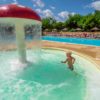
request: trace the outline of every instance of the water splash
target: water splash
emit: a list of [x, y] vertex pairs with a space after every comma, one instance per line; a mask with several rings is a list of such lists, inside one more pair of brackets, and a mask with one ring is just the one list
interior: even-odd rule
[[[9, 58], [16, 58], [17, 53], [13, 52], [12, 53], [11, 57], [10, 54], [11, 50], [8, 54], [7, 51], [4, 57], [4, 53], [0, 58], [0, 60], [3, 59], [2, 62], [3, 64], [5, 60], [5, 56], [7, 56], [6, 58], [6, 62], [4, 66], [5, 67], [0, 67], [0, 71], [2, 68], [2, 72], [0, 72], [0, 99], [2, 100], [6, 99], [7, 100], [13, 100], [11, 99], [18, 100], [18, 99], [25, 100], [62, 100], [66, 100], [67, 97], [68, 99], [69, 100], [74, 100], [72, 99], [76, 98], [76, 100], [83, 100], [85, 86], [83, 77], [79, 75], [74, 75], [71, 71], [67, 69], [67, 65], [63, 65], [63, 64], [59, 62], [66, 57], [65, 56], [63, 53], [55, 51], [51, 52], [50, 50], [42, 50], [42, 52], [40, 56], [40, 60], [37, 60], [37, 55], [34, 54], [37, 54], [31, 51], [33, 50], [28, 50], [28, 59], [33, 60], [34, 62], [34, 64], [32, 64], [26, 68], [19, 68], [22, 70], [15, 70], [13, 74], [13, 72], [11, 69], [9, 61]], [[47, 60], [47, 58], [49, 59], [51, 60]], [[35, 58], [35, 62], [34, 60]], [[1, 75], [2, 73], [2, 77]]]

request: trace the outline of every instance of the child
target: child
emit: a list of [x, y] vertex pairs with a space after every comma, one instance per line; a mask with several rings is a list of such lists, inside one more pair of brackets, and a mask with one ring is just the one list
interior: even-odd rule
[[67, 57], [65, 61], [62, 61], [62, 63], [66, 63], [67, 61], [69, 68], [69, 69], [73, 71], [74, 69], [73, 65], [75, 61], [75, 58], [71, 56], [72, 54], [72, 52], [68, 52], [67, 54], [66, 52], [66, 57]]

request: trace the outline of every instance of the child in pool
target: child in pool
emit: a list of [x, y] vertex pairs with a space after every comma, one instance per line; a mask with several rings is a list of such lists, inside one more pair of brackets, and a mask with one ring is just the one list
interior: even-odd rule
[[67, 61], [69, 68], [69, 69], [73, 71], [74, 70], [74, 66], [73, 65], [75, 61], [75, 58], [71, 56], [72, 54], [72, 52], [68, 51], [70, 52], [66, 53], [66, 57], [67, 57], [65, 61], [61, 61], [62, 63], [66, 63]]

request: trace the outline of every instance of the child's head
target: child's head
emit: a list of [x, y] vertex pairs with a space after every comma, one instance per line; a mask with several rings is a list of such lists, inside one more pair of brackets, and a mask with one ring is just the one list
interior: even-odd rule
[[72, 54], [71, 50], [70, 52], [69, 50], [66, 54], [67, 57], [70, 57]]

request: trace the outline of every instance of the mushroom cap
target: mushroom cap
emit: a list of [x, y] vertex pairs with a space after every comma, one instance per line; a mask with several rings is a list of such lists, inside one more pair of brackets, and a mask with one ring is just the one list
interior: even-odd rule
[[15, 4], [10, 4], [6, 5], [0, 6], [0, 18], [7, 17], [18, 18], [31, 19], [39, 21], [41, 21], [41, 19], [39, 15], [33, 10], [32, 9], [21, 5]]

